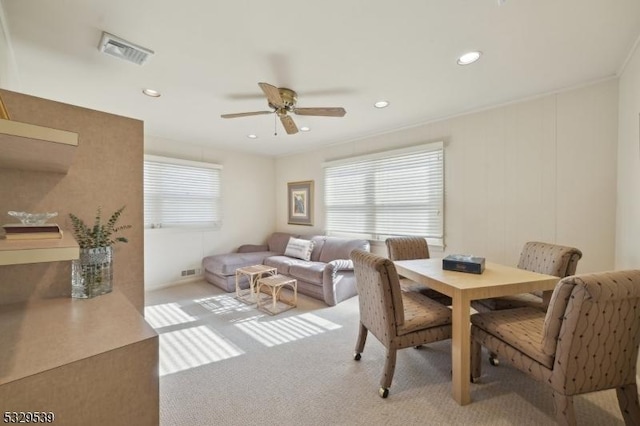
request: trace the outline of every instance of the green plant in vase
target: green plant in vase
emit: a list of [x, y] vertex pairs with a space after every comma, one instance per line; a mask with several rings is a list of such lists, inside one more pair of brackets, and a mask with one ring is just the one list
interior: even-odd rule
[[110, 216], [106, 223], [102, 223], [102, 208], [98, 207], [93, 226], [86, 225], [84, 221], [72, 213], [69, 214], [72, 224], [74, 236], [80, 247], [80, 258], [72, 262], [72, 298], [90, 298], [111, 292], [112, 288], [113, 255], [112, 246], [118, 242], [127, 243], [128, 238], [114, 235], [120, 231], [131, 228], [131, 225], [117, 225], [118, 221], [125, 207], [124, 205]]

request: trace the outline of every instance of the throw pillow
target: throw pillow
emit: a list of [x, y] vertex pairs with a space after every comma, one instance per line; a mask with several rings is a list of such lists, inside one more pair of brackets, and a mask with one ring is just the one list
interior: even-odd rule
[[285, 250], [285, 256], [297, 258], [304, 260], [310, 260], [311, 254], [313, 250], [314, 246], [314, 242], [310, 240], [299, 239], [291, 237], [289, 241]]

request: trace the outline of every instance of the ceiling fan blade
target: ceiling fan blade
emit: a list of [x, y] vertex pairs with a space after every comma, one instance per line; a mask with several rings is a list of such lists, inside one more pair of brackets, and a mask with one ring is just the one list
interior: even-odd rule
[[343, 117], [346, 113], [346, 109], [339, 107], [328, 107], [324, 108], [295, 108], [293, 112], [298, 115], [317, 116], [339, 117]]
[[260, 115], [267, 114], [271, 114], [275, 111], [258, 111], [254, 112], [237, 113], [227, 114], [222, 114], [221, 117], [224, 118], [235, 118], [249, 116]]
[[263, 91], [268, 100], [270, 104], [278, 108], [285, 107], [284, 102], [277, 87], [271, 85], [267, 83], [262, 82], [258, 83], [258, 84]]
[[295, 134], [299, 131], [295, 123], [291, 117], [287, 115], [283, 115], [281, 116], [280, 117], [281, 121], [288, 135], [289, 134]]

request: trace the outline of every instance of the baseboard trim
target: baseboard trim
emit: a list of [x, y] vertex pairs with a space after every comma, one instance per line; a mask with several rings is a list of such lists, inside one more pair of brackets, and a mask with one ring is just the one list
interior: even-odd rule
[[145, 292], [153, 291], [188, 283], [199, 281], [204, 281], [205, 279], [204, 274], [196, 275], [187, 277], [182, 279], [161, 284], [155, 285], [151, 288], [147, 288], [145, 285]]

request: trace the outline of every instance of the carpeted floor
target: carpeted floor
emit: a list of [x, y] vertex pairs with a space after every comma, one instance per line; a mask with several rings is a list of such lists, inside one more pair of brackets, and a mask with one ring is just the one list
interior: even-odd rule
[[[472, 404], [462, 407], [452, 400], [450, 387], [450, 341], [440, 342], [416, 349], [399, 350], [396, 369], [389, 397], [384, 401], [377, 394], [385, 356], [384, 347], [370, 334], [361, 361], [353, 361], [353, 350], [357, 336], [358, 316], [357, 296], [332, 308], [301, 294], [297, 308], [274, 316], [267, 315], [234, 299], [232, 295], [204, 282], [195, 282], [146, 293], [146, 318], [160, 335], [160, 391], [161, 425], [464, 425], [538, 425], [555, 424], [550, 390], [504, 363], [494, 368], [483, 358], [483, 375], [479, 383], [471, 385]], [[614, 390], [575, 397], [578, 425], [623, 425]]]

